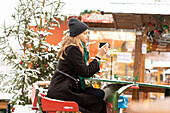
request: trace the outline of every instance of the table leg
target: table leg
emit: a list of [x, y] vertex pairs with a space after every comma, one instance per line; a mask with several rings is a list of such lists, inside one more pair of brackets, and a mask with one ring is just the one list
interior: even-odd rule
[[132, 100], [139, 100], [139, 90], [133, 90], [132, 93]]
[[170, 89], [167, 89], [166, 87], [165, 92], [165, 97], [170, 96]]

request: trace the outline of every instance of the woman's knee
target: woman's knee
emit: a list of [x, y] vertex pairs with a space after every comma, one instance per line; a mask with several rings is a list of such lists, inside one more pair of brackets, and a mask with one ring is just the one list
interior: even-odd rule
[[105, 92], [103, 90], [91, 87], [87, 87], [85, 90], [85, 93], [92, 94], [97, 96], [103, 99], [105, 95]]

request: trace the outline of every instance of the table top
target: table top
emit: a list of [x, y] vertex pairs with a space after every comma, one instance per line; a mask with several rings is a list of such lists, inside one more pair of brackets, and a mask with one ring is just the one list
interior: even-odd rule
[[[101, 79], [97, 78], [86, 78], [86, 80], [96, 81], [107, 82], [111, 83], [124, 84], [134, 84], [134, 82], [130, 81], [126, 81], [118, 80], [114, 79], [114, 80], [105, 79], [99, 78]], [[161, 85], [157, 84], [145, 83], [136, 82], [135, 84], [141, 86], [155, 87], [161, 88], [165, 88], [170, 89], [170, 85]]]

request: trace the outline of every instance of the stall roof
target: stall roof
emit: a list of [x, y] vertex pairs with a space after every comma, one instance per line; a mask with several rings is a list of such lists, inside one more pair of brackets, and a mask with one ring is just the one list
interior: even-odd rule
[[[111, 24], [103, 23], [88, 23], [90, 26], [95, 27], [113, 28], [120, 29], [135, 29], [133, 28], [139, 27], [146, 26], [149, 20], [150, 16], [154, 15], [156, 16], [160, 16], [160, 15], [166, 18], [170, 18], [170, 12], [169, 8], [170, 6], [170, 1], [166, 0], [108, 0], [104, 1], [102, 0], [96, 0], [90, 1], [92, 0], [86, 0], [86, 2], [81, 5], [82, 4], [80, 0], [79, 2], [76, 0], [74, 1], [68, 1], [66, 5], [65, 4], [65, 8], [63, 11], [70, 15], [70, 14], [74, 14], [78, 16], [82, 11], [87, 9], [94, 10], [94, 9], [97, 10], [104, 11], [104, 14], [112, 14], [114, 18], [115, 22]], [[170, 19], [168, 19], [169, 25], [170, 23]], [[70, 6], [71, 5], [73, 7], [70, 7]], [[73, 8], [74, 6], [74, 11]]]
[[99, 0], [85, 0], [87, 1], [82, 4], [82, 1], [78, 0], [65, 0], [66, 2], [66, 4], [64, 5], [62, 13], [68, 15], [74, 15], [79, 16], [80, 12], [87, 9], [88, 10], [98, 10], [102, 11], [111, 12], [109, 11], [116, 13], [133, 13], [150, 14], [170, 14], [170, 10], [168, 10], [170, 5], [170, 1], [168, 0], [105, 0], [107, 1]]
[[91, 23], [93, 22], [86, 23], [91, 27], [103, 27], [108, 28], [123, 29], [137, 29], [141, 27], [152, 27], [148, 25], [148, 21], [149, 23], [151, 19], [151, 17], [155, 16], [153, 17], [162, 17], [166, 20], [167, 24], [169, 24], [170, 26], [170, 13], [169, 15], [155, 14], [133, 13], [121, 13], [107, 12], [103, 12], [103, 14], [109, 14], [113, 15], [114, 22], [112, 23]]
[[110, 4], [106, 10], [104, 11], [110, 11], [114, 13], [130, 13], [147, 14], [157, 14], [168, 15], [170, 14], [170, 10], [168, 10], [170, 5], [170, 1], [168, 0], [139, 0], [141, 1], [133, 0], [118, 0], [120, 1], [116, 0], [111, 0]]

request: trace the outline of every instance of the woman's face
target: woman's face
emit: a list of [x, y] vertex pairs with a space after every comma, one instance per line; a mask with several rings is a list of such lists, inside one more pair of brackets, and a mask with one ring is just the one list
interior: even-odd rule
[[83, 43], [87, 43], [89, 38], [90, 33], [89, 35], [90, 31], [88, 29], [82, 33], [81, 34], [80, 39]]

